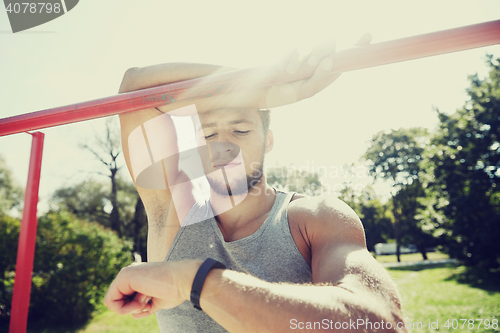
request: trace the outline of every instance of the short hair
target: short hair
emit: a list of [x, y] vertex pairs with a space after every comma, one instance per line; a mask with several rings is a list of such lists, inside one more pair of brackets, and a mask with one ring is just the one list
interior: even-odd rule
[[267, 109], [259, 109], [259, 112], [261, 117], [263, 128], [264, 134], [267, 135], [269, 130], [271, 120], [270, 117], [271, 110]]
[[[271, 120], [270, 117], [271, 110], [267, 109], [258, 109], [261, 118], [263, 129], [264, 134], [266, 135], [268, 134]], [[193, 124], [195, 132], [196, 134], [197, 132], [196, 125], [194, 119], [195, 115], [192, 115], [191, 118], [193, 120]]]

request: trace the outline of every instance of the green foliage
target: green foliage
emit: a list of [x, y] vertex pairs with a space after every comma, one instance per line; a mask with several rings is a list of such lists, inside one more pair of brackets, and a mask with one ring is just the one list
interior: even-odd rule
[[388, 242], [388, 240], [394, 237], [394, 228], [392, 224], [392, 217], [389, 205], [383, 205], [372, 188], [368, 187], [358, 196], [350, 187], [346, 186], [341, 191], [339, 198], [348, 204], [356, 213], [360, 218], [364, 227], [366, 238], [367, 247], [369, 251], [374, 251], [375, 244]]
[[266, 169], [266, 175], [268, 184], [280, 190], [296, 192], [310, 196], [314, 196], [322, 194], [323, 187], [318, 173], [305, 170], [299, 169], [293, 166], [285, 167], [278, 166]]
[[[68, 213], [49, 213], [39, 218], [33, 273], [29, 320], [31, 325], [42, 326], [49, 326], [54, 324], [72, 326], [83, 324], [89, 319], [97, 304], [101, 302], [107, 288], [121, 268], [131, 263], [131, 243], [119, 239], [113, 231], [102, 228], [99, 224], [84, 222], [76, 219]], [[19, 222], [3, 218], [0, 224], [0, 234], [3, 241], [5, 234], [10, 235], [9, 245], [6, 241], [6, 245], [17, 250], [17, 238], [16, 231], [6, 232], [10, 230], [14, 230]], [[16, 255], [9, 257], [1, 255], [2, 265], [7, 269], [1, 273], [10, 277], [16, 259]], [[9, 300], [5, 305], [10, 306]]]
[[121, 227], [121, 233], [122, 237], [126, 237], [134, 241], [134, 251], [140, 253], [143, 261], [147, 261], [147, 238], [148, 230], [147, 217], [144, 206], [133, 183], [126, 182], [118, 177], [117, 182], [118, 191], [117, 192], [117, 201], [120, 215]]
[[367, 160], [372, 162], [370, 169], [370, 174], [376, 178], [392, 180], [394, 185], [407, 185], [412, 183], [418, 176], [420, 168], [419, 164], [422, 158], [421, 156], [425, 148], [428, 141], [428, 133], [426, 129], [420, 128], [405, 129], [393, 130], [389, 132], [379, 132], [373, 138], [365, 156]]
[[9, 212], [13, 208], [20, 205], [23, 199], [23, 189], [17, 185], [12, 176], [12, 172], [10, 170], [6, 165], [5, 161], [0, 155], [0, 214]]
[[[74, 215], [79, 219], [91, 222], [97, 222], [107, 228], [111, 228], [110, 215], [111, 211], [110, 192], [109, 184], [90, 179], [75, 185], [62, 188], [55, 191], [52, 198], [52, 207], [56, 210], [66, 211]], [[146, 258], [147, 232], [147, 220], [142, 203], [134, 186], [132, 183], [128, 183], [118, 177], [116, 179], [117, 190], [116, 199], [120, 223], [119, 227], [120, 235], [134, 240], [134, 250], [142, 254], [143, 258]]]
[[420, 180], [416, 179], [413, 183], [402, 188], [393, 198], [397, 203], [398, 215], [400, 220], [401, 238], [401, 244], [406, 245], [415, 244], [421, 253], [424, 259], [427, 259], [426, 249], [437, 246], [439, 242], [432, 232], [425, 228], [425, 223], [421, 222], [421, 217], [418, 213], [423, 209], [422, 200], [425, 196], [425, 191]]
[[373, 177], [388, 180], [393, 184], [393, 194], [391, 199], [393, 215], [395, 222], [395, 236], [397, 244], [416, 244], [424, 259], [426, 258], [426, 248], [435, 245], [434, 237], [423, 225], [419, 219], [418, 211], [421, 205], [420, 199], [426, 196], [419, 178], [425, 150], [429, 141], [429, 134], [427, 130], [422, 128], [410, 128], [378, 133], [373, 138], [370, 146], [365, 155], [366, 159], [371, 162], [370, 172]]
[[498, 226], [500, 222], [499, 188], [500, 181], [500, 58], [495, 60], [489, 55], [488, 62], [490, 69], [489, 77], [481, 81], [476, 74], [470, 77], [469, 100], [464, 107], [449, 115], [438, 112], [440, 124], [428, 152], [428, 162], [426, 166], [427, 182], [436, 194], [428, 197], [425, 215], [428, 226], [443, 229], [442, 235], [448, 242], [446, 249], [452, 257], [459, 259], [467, 265], [486, 271], [500, 267], [500, 230]]
[[108, 186], [95, 180], [88, 180], [78, 184], [58, 189], [55, 191], [52, 197], [52, 202], [57, 210], [65, 210], [74, 215], [79, 219], [93, 222], [97, 222], [106, 227], [110, 228], [109, 213], [104, 209], [109, 202], [108, 198], [109, 194]]
[[14, 279], [13, 272], [15, 269], [15, 262], [17, 255], [17, 247], [19, 234], [20, 220], [4, 215], [0, 215], [0, 297], [0, 329], [2, 323], [8, 319], [8, 314], [10, 310], [11, 300], [12, 295], [11, 293]]

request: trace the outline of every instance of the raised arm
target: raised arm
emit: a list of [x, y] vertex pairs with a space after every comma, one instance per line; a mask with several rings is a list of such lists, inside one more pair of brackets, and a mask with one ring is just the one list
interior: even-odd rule
[[[132, 163], [129, 152], [128, 137], [132, 131], [149, 120], [163, 113], [173, 113], [180, 108], [195, 103], [197, 112], [199, 113], [214, 109], [229, 107], [236, 107], [267, 108], [289, 104], [312, 96], [326, 87], [337, 78], [339, 74], [331, 74], [332, 60], [335, 50], [335, 43], [330, 42], [317, 46], [311, 53], [304, 56], [296, 52], [291, 53], [275, 66], [268, 67], [275, 75], [285, 77], [285, 82], [299, 72], [309, 72], [314, 68], [314, 73], [311, 78], [267, 87], [252, 87], [255, 77], [248, 77], [246, 89], [236, 92], [189, 101], [176, 102], [156, 108], [146, 109], [120, 115], [122, 145], [127, 166], [132, 175]], [[148, 217], [149, 230], [148, 235], [148, 257], [156, 261], [162, 261], [168, 251], [166, 244], [170, 244], [179, 226], [177, 214], [169, 214], [174, 207], [171, 202], [172, 196], [168, 188], [164, 190], [148, 190], [140, 187], [136, 186], [145, 206]], [[119, 92], [127, 92], [179, 81], [208, 76], [233, 69], [231, 68], [205, 64], [172, 63], [139, 68], [131, 68], [125, 73]], [[169, 136], [168, 142], [172, 142], [171, 152], [175, 155], [176, 139], [173, 123], [171, 121], [164, 127]], [[167, 171], [168, 177], [178, 183], [178, 177], [183, 175], [177, 169], [177, 163], [173, 160]]]
[[[179, 223], [169, 188], [163, 189], [148, 189], [141, 187], [136, 182], [136, 187], [145, 207], [148, 219], [148, 261], [163, 261], [167, 253], [168, 249], [166, 244], [171, 244], [167, 241], [174, 237], [179, 227]], [[177, 81], [189, 79], [212, 74], [223, 68], [211, 65], [193, 64], [183, 64], [173, 63], [140, 68], [132, 68], [126, 71], [119, 92], [122, 93], [146, 88]], [[129, 146], [129, 137], [133, 130], [150, 120], [161, 115], [165, 112], [179, 108], [185, 105], [178, 103], [173, 104], [159, 108], [150, 108], [128, 113], [120, 114], [122, 147], [128, 169], [135, 184]], [[168, 182], [178, 182], [180, 177], [186, 177], [178, 169], [178, 161], [176, 157], [178, 152], [175, 127], [170, 117], [164, 115], [163, 126], [167, 139], [164, 143], [164, 149], [169, 149], [169, 155], [175, 157], [169, 159], [170, 163], [165, 165]]]

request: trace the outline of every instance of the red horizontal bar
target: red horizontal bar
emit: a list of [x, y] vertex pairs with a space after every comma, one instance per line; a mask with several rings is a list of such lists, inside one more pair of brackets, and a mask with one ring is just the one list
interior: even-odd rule
[[[289, 82], [310, 77], [313, 72], [303, 73], [298, 76], [282, 78], [275, 69], [266, 66], [234, 71], [160, 86], [71, 105], [0, 119], [0, 136], [12, 134], [103, 117], [148, 108], [155, 107], [178, 101], [196, 99], [248, 88], [248, 77], [259, 77], [258, 82], [252, 81], [252, 87], [263, 87], [279, 83]], [[334, 57], [334, 64], [332, 72], [343, 72], [453, 52], [497, 44], [500, 44], [500, 20], [441, 31], [339, 51]]]

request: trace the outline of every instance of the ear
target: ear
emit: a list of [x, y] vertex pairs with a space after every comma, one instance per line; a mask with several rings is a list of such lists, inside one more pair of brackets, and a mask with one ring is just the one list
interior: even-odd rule
[[274, 141], [273, 132], [270, 130], [268, 130], [268, 132], [266, 136], [266, 141], [265, 152], [266, 154], [270, 152], [272, 149], [274, 145]]

